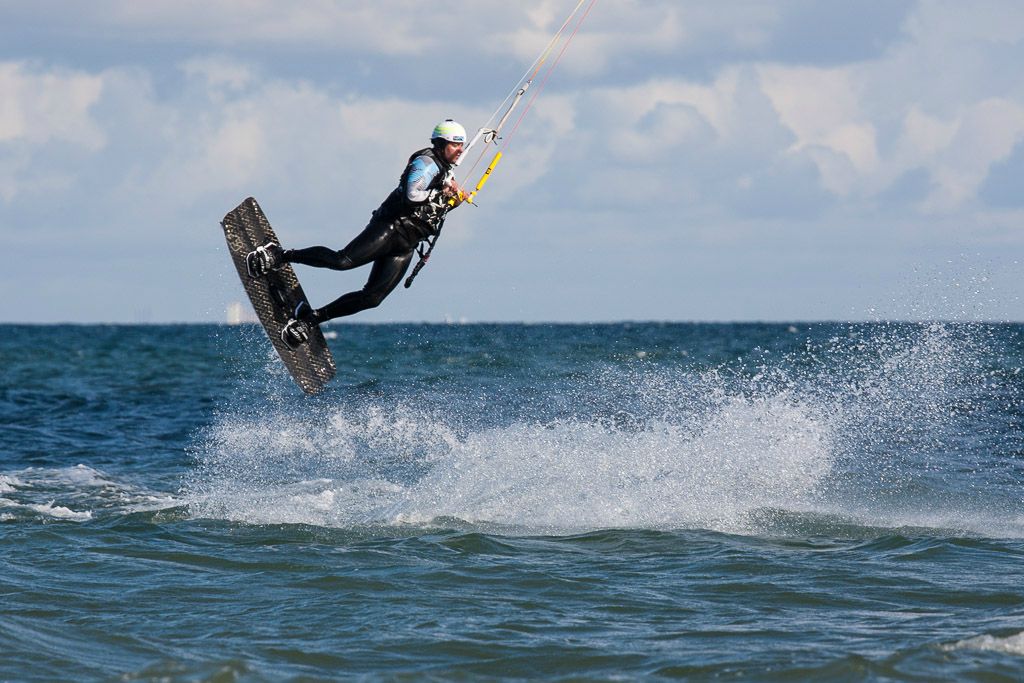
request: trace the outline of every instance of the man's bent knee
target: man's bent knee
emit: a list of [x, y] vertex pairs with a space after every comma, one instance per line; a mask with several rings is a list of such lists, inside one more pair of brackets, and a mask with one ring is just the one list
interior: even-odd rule
[[355, 268], [357, 266], [352, 259], [345, 254], [344, 250], [342, 250], [337, 252], [335, 269], [340, 270], [347, 270]]
[[364, 291], [363, 302], [367, 308], [376, 308], [383, 302], [390, 292], [388, 291]]

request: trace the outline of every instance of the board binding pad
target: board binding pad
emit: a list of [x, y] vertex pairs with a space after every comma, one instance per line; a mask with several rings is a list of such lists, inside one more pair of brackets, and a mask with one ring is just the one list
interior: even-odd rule
[[292, 377], [306, 394], [320, 393], [336, 372], [336, 366], [320, 327], [312, 324], [308, 341], [293, 349], [286, 345], [281, 337], [281, 332], [299, 302], [307, 300], [291, 265], [286, 263], [262, 277], [250, 278], [246, 264], [246, 254], [269, 242], [281, 244], [255, 198], [249, 197], [225, 216], [221, 224], [233, 262], [252, 305], [272, 344]]

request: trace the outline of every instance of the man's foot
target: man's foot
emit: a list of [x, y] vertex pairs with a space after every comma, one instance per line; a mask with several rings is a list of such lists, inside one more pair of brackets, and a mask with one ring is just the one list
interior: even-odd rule
[[297, 304], [293, 312], [292, 318], [312, 324], [317, 324], [319, 323], [317, 312], [309, 305], [307, 301], [303, 300]]
[[283, 255], [284, 251], [278, 244], [271, 242], [267, 244], [259, 247], [247, 255], [245, 260], [248, 273], [251, 278], [256, 278], [261, 277], [278, 268], [284, 263]]
[[317, 311], [310, 306], [307, 301], [303, 300], [296, 305], [292, 316], [282, 330], [282, 339], [289, 348], [294, 349], [308, 341], [310, 333], [314, 326], [319, 324]]
[[309, 324], [304, 321], [292, 318], [284, 326], [281, 333], [281, 340], [291, 349], [296, 349], [303, 344], [308, 342], [310, 331]]

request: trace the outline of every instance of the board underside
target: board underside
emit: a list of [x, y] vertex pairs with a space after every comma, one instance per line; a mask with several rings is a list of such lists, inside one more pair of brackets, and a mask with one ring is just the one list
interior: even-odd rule
[[312, 326], [308, 342], [294, 349], [289, 348], [281, 338], [281, 332], [298, 303], [306, 298], [291, 265], [285, 264], [264, 277], [250, 278], [244, 259], [248, 253], [269, 242], [280, 243], [262, 210], [254, 198], [250, 197], [225, 216], [222, 225], [230, 254], [243, 286], [262, 325], [288, 371], [306, 394], [320, 393], [335, 374], [336, 366], [319, 326]]

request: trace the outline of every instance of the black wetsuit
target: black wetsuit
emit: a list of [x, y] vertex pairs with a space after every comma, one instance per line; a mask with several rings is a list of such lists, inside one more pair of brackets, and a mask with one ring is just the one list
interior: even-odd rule
[[396, 188], [373, 214], [369, 223], [346, 247], [338, 251], [321, 246], [285, 251], [282, 258], [287, 262], [337, 270], [349, 270], [373, 262], [367, 282], [361, 290], [348, 293], [310, 314], [307, 320], [319, 323], [378, 306], [398, 285], [409, 266], [419, 242], [437, 234], [445, 213], [441, 192], [451, 167], [436, 149], [426, 148], [411, 156]]

